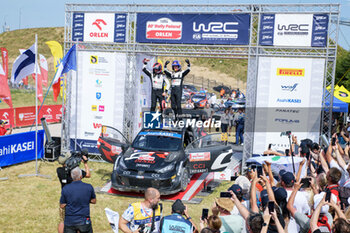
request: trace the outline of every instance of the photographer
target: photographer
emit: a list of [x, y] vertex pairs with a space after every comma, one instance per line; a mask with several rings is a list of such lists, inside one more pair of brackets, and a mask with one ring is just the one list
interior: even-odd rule
[[[57, 175], [61, 184], [61, 188], [62, 188], [67, 184], [71, 183], [73, 181], [71, 176], [70, 175], [70, 170], [73, 168], [69, 168], [69, 164], [70, 160], [75, 160], [75, 165], [79, 157], [72, 157], [69, 152], [68, 154], [59, 156], [58, 161], [62, 166], [57, 168]], [[82, 170], [82, 177], [85, 178], [90, 178], [91, 176], [89, 168], [87, 163], [88, 161], [87, 154], [86, 152], [82, 152], [81, 158], [81, 162], [83, 162], [85, 170]], [[68, 168], [67, 166], [68, 163]]]
[[[66, 185], [73, 182], [73, 180], [70, 174], [72, 167], [69, 167], [71, 163], [78, 165], [79, 167], [79, 165], [78, 161], [79, 157], [71, 156], [69, 152], [65, 155], [60, 155], [58, 159], [59, 164], [63, 165], [62, 166], [57, 168], [57, 175], [61, 184], [61, 190]], [[88, 159], [87, 157], [88, 153], [84, 151], [81, 156], [81, 161], [83, 162], [85, 170], [86, 171], [82, 170], [82, 178], [90, 178], [90, 171], [87, 163]], [[58, 231], [59, 233], [63, 233], [64, 223], [65, 209], [63, 208], [59, 208], [59, 213], [60, 215], [58, 227]]]

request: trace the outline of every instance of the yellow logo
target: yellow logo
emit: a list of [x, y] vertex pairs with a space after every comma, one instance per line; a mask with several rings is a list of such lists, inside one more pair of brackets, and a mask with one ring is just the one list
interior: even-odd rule
[[277, 76], [304, 76], [305, 74], [305, 69], [286, 68], [277, 68]]
[[92, 111], [97, 111], [97, 105], [92, 105]]
[[98, 56], [92, 55], [90, 57], [90, 63], [93, 64], [98, 64]]

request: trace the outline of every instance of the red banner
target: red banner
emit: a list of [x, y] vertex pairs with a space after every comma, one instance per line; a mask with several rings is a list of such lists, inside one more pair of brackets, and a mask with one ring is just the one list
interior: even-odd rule
[[5, 127], [6, 128], [10, 128], [11, 126], [13, 127], [15, 126], [14, 115], [14, 109], [12, 108], [8, 108], [10, 109], [0, 109], [0, 119], [5, 121], [6, 122]]
[[27, 126], [33, 125], [33, 124], [35, 121], [35, 114], [36, 114], [34, 105], [30, 107], [23, 107], [15, 108], [15, 115], [16, 123], [16, 127]]
[[48, 123], [60, 122], [62, 117], [62, 113], [61, 111], [62, 105], [44, 105], [41, 110], [39, 114], [39, 121], [42, 117], [46, 117], [45, 118]]
[[2, 57], [3, 67], [5, 74], [7, 80], [8, 77], [8, 50], [5, 48], [0, 48]]

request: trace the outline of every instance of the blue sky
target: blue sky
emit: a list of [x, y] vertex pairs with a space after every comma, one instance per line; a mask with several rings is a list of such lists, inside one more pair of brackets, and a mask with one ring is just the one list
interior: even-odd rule
[[[296, 0], [253, 0], [249, 1], [209, 0], [196, 1], [192, 0], [179, 0], [175, 1], [163, 0], [154, 1], [150, 0], [76, 0], [65, 1], [59, 0], [0, 0], [2, 6], [0, 10], [0, 32], [2, 32], [5, 22], [10, 28], [10, 30], [15, 30], [21, 28], [48, 27], [53, 27], [64, 26], [64, 7], [65, 3], [86, 3], [125, 4], [136, 3], [140, 4], [144, 3], [149, 4], [165, 4], [170, 2], [172, 4], [227, 4], [250, 3], [331, 3], [341, 3], [341, 17], [350, 21], [350, 0], [341, 0], [337, 1], [331, 0], [306, 1]], [[341, 26], [339, 36], [339, 44], [348, 50], [350, 49], [350, 26]]]

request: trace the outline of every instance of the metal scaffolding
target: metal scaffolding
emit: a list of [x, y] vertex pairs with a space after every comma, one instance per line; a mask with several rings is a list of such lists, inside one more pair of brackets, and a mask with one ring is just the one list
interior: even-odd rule
[[[248, 59], [246, 104], [247, 108], [245, 126], [245, 139], [242, 163], [251, 156], [253, 148], [256, 95], [257, 81], [258, 59], [262, 56], [285, 57], [316, 58], [325, 58], [326, 64], [324, 82], [324, 88], [331, 85], [331, 91], [323, 97], [322, 104], [326, 111], [322, 111], [321, 124], [320, 128], [322, 133], [330, 137], [331, 130], [329, 126], [331, 122], [334, 80], [339, 24], [340, 4], [253, 4], [199, 5], [179, 5], [165, 4], [161, 5], [141, 4], [65, 4], [65, 53], [72, 45], [72, 17], [74, 12], [123, 13], [127, 13], [128, 21], [126, 43], [79, 42], [82, 46], [84, 51], [94, 51], [123, 52], [127, 54], [127, 61], [126, 94], [125, 99], [126, 103], [134, 103], [135, 98], [131, 90], [135, 87], [136, 59], [136, 54], [141, 53], [157, 56], [206, 57], [225, 59]], [[138, 13], [175, 13], [179, 14], [200, 13], [204, 14], [213, 13], [218, 14], [247, 13], [251, 15], [250, 32], [250, 45], [210, 45], [176, 44], [136, 43], [136, 21]], [[329, 14], [328, 35], [328, 42], [326, 47], [299, 47], [265, 46], [259, 45], [260, 16], [264, 13], [311, 14]], [[64, 110], [62, 133], [62, 150], [67, 150], [69, 146], [70, 108], [70, 90], [68, 86], [67, 100], [64, 104]], [[125, 104], [124, 111], [124, 132], [129, 138], [133, 135], [131, 119], [127, 116], [134, 116], [132, 104]], [[326, 106], [327, 100], [331, 105]]]

